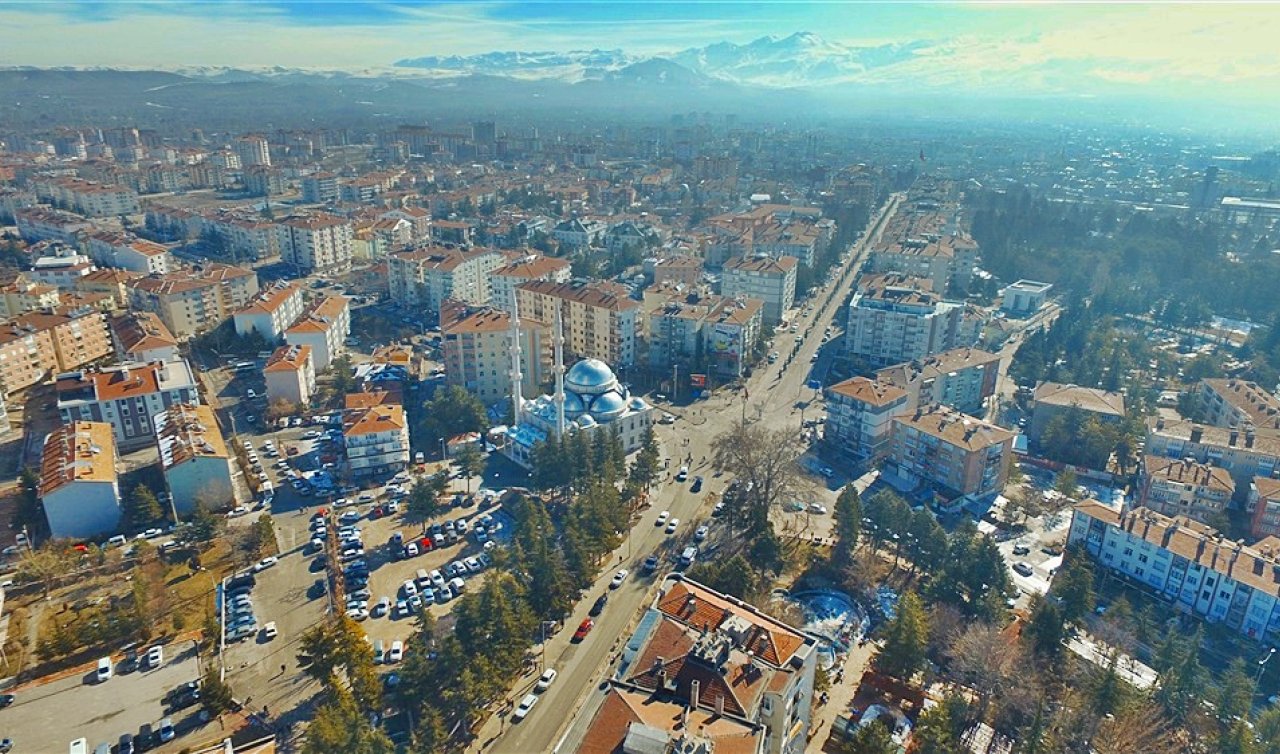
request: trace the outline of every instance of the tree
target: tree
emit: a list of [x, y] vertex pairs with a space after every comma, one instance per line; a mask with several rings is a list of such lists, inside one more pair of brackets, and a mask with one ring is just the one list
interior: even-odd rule
[[1078, 482], [1076, 474], [1070, 469], [1064, 469], [1057, 474], [1055, 481], [1055, 490], [1067, 498], [1074, 500], [1078, 494]]
[[442, 493], [440, 480], [447, 491], [448, 483], [448, 474], [445, 470], [428, 477], [418, 479], [411, 488], [407, 497], [406, 508], [409, 515], [420, 522], [424, 534], [428, 520], [438, 514], [443, 508], [439, 498]]
[[248, 538], [250, 552], [253, 558], [257, 559], [269, 554], [274, 553], [277, 549], [273, 519], [269, 513], [263, 512], [250, 528]]
[[1050, 658], [1055, 658], [1061, 655], [1062, 644], [1065, 634], [1062, 614], [1056, 602], [1037, 595], [1033, 598], [1030, 613], [1030, 619], [1024, 634], [1030, 639], [1032, 648], [1037, 654]]
[[886, 626], [882, 645], [875, 658], [875, 665], [880, 672], [907, 681], [924, 665], [929, 636], [928, 618], [918, 597], [912, 592], [903, 592], [899, 600], [894, 618]]
[[486, 462], [486, 456], [477, 443], [468, 442], [457, 451], [454, 456], [454, 462], [465, 477], [467, 494], [469, 495], [472, 477], [483, 474]]
[[160, 504], [154, 493], [146, 486], [139, 483], [125, 500], [125, 516], [130, 526], [135, 530], [139, 530], [158, 520], [164, 515]]
[[19, 487], [20, 491], [17, 510], [14, 522], [15, 528], [27, 530], [28, 536], [33, 536], [38, 532], [43, 533], [47, 532], [47, 522], [39, 494], [40, 478], [36, 471], [30, 467], [23, 467], [19, 477]]
[[968, 706], [962, 696], [952, 694], [947, 696], [937, 705], [923, 712], [918, 719], [912, 735], [912, 754], [959, 754], [966, 750], [961, 741], [967, 720]]
[[1078, 548], [1073, 548], [1067, 551], [1064, 561], [1052, 584], [1052, 594], [1059, 600], [1063, 621], [1068, 622], [1079, 620], [1093, 609], [1095, 600], [1094, 589], [1094, 576], [1086, 553]]
[[208, 668], [200, 683], [201, 703], [212, 714], [216, 716], [232, 708], [233, 696], [230, 686], [222, 680], [216, 663], [208, 663]]
[[949, 649], [950, 671], [975, 693], [977, 698], [976, 719], [985, 719], [989, 706], [1025, 663], [1018, 644], [1008, 641], [999, 628], [989, 623], [973, 623], [956, 640]]
[[416, 723], [413, 738], [409, 748], [410, 754], [437, 754], [446, 749], [447, 734], [442, 717], [436, 707], [425, 705], [422, 710]]
[[396, 750], [394, 744], [381, 729], [375, 728], [361, 711], [351, 694], [342, 689], [340, 684], [330, 681], [328, 685], [330, 698], [316, 708], [313, 719], [306, 731], [306, 740], [302, 750], [303, 754], [330, 754], [335, 751], [353, 754], [393, 754]]
[[333, 360], [330, 364], [334, 390], [337, 395], [342, 396], [355, 391], [358, 387], [353, 372], [353, 362], [350, 356], [344, 353]]
[[641, 447], [635, 456], [630, 470], [629, 479], [636, 487], [648, 490], [659, 474], [661, 457], [656, 435], [651, 425], [645, 431]]
[[735, 477], [742, 485], [733, 499], [738, 504], [725, 507], [731, 521], [753, 537], [768, 529], [768, 512], [787, 499], [801, 499], [811, 486], [801, 473], [797, 460], [803, 451], [796, 433], [790, 429], [770, 430], [759, 424], [740, 423], [717, 438], [712, 443], [714, 467]]
[[53, 583], [60, 577], [68, 573], [74, 564], [69, 552], [61, 546], [51, 542], [40, 548], [26, 551], [22, 556], [18, 565], [18, 572], [23, 578], [41, 582], [44, 598], [48, 599]]
[[207, 505], [202, 501], [197, 501], [195, 505], [191, 520], [190, 534], [193, 541], [202, 544], [211, 543], [221, 530], [224, 524], [222, 519], [212, 513]]
[[837, 754], [895, 754], [899, 753], [899, 747], [894, 742], [890, 731], [886, 724], [877, 719], [869, 723], [859, 727], [852, 737], [837, 742], [836, 749]]
[[841, 492], [835, 503], [833, 512], [834, 520], [834, 543], [832, 549], [832, 563], [839, 568], [847, 567], [858, 544], [858, 535], [862, 526], [861, 500], [857, 488], [852, 484], [848, 484]]
[[459, 434], [475, 432], [483, 434], [488, 428], [488, 416], [484, 405], [478, 398], [459, 386], [453, 385], [437, 392], [436, 396], [426, 404], [422, 413], [421, 436], [428, 438], [428, 442], [434, 446], [442, 439], [446, 440]]

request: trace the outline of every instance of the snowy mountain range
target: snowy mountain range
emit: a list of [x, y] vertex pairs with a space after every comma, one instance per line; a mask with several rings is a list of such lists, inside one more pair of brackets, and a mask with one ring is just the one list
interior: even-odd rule
[[562, 52], [524, 52], [504, 51], [465, 56], [430, 56], [397, 61], [394, 66], [401, 69], [414, 69], [431, 76], [487, 75], [529, 80], [553, 79], [562, 81], [607, 80], [611, 75], [638, 64], [661, 60], [685, 69], [694, 75], [737, 84], [778, 88], [821, 86], [859, 81], [867, 78], [869, 72], [909, 61], [929, 44], [924, 42], [858, 47], [828, 41], [810, 32], [798, 32], [787, 37], [765, 36], [745, 44], [724, 42], [653, 56], [635, 56], [618, 49], [608, 50], [593, 49]]

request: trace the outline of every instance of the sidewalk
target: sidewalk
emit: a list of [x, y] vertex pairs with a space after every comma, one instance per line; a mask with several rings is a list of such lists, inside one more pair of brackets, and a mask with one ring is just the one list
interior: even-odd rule
[[[822, 705], [815, 705], [810, 726], [810, 737], [806, 747], [806, 752], [822, 752], [830, 735], [835, 718], [848, 711], [857, 691], [857, 686], [877, 647], [872, 641], [860, 646], [854, 644], [847, 655], [832, 671], [843, 672], [832, 677], [832, 682], [827, 703]], [[837, 677], [841, 678], [840, 682], [835, 681]]]

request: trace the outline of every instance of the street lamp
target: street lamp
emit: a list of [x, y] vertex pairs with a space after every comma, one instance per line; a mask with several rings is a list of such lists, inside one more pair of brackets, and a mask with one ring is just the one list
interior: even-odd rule
[[1263, 673], [1267, 663], [1276, 652], [1276, 647], [1271, 647], [1263, 658], [1257, 661], [1258, 669], [1254, 679], [1254, 685], [1257, 686]]

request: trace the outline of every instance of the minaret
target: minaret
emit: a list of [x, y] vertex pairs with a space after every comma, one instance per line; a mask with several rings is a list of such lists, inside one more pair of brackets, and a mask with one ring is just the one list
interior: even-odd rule
[[554, 400], [556, 412], [556, 439], [562, 438], [565, 433], [565, 408], [564, 377], [565, 369], [564, 365], [563, 348], [564, 340], [560, 304], [556, 301], [554, 313], [554, 366], [555, 388]]
[[511, 368], [510, 377], [512, 385], [513, 417], [513, 425], [519, 425], [523, 403], [522, 388], [523, 377], [521, 367], [522, 346], [520, 336], [520, 322], [518, 312], [518, 302], [516, 302], [510, 319], [511, 323], [509, 352], [511, 359]]

